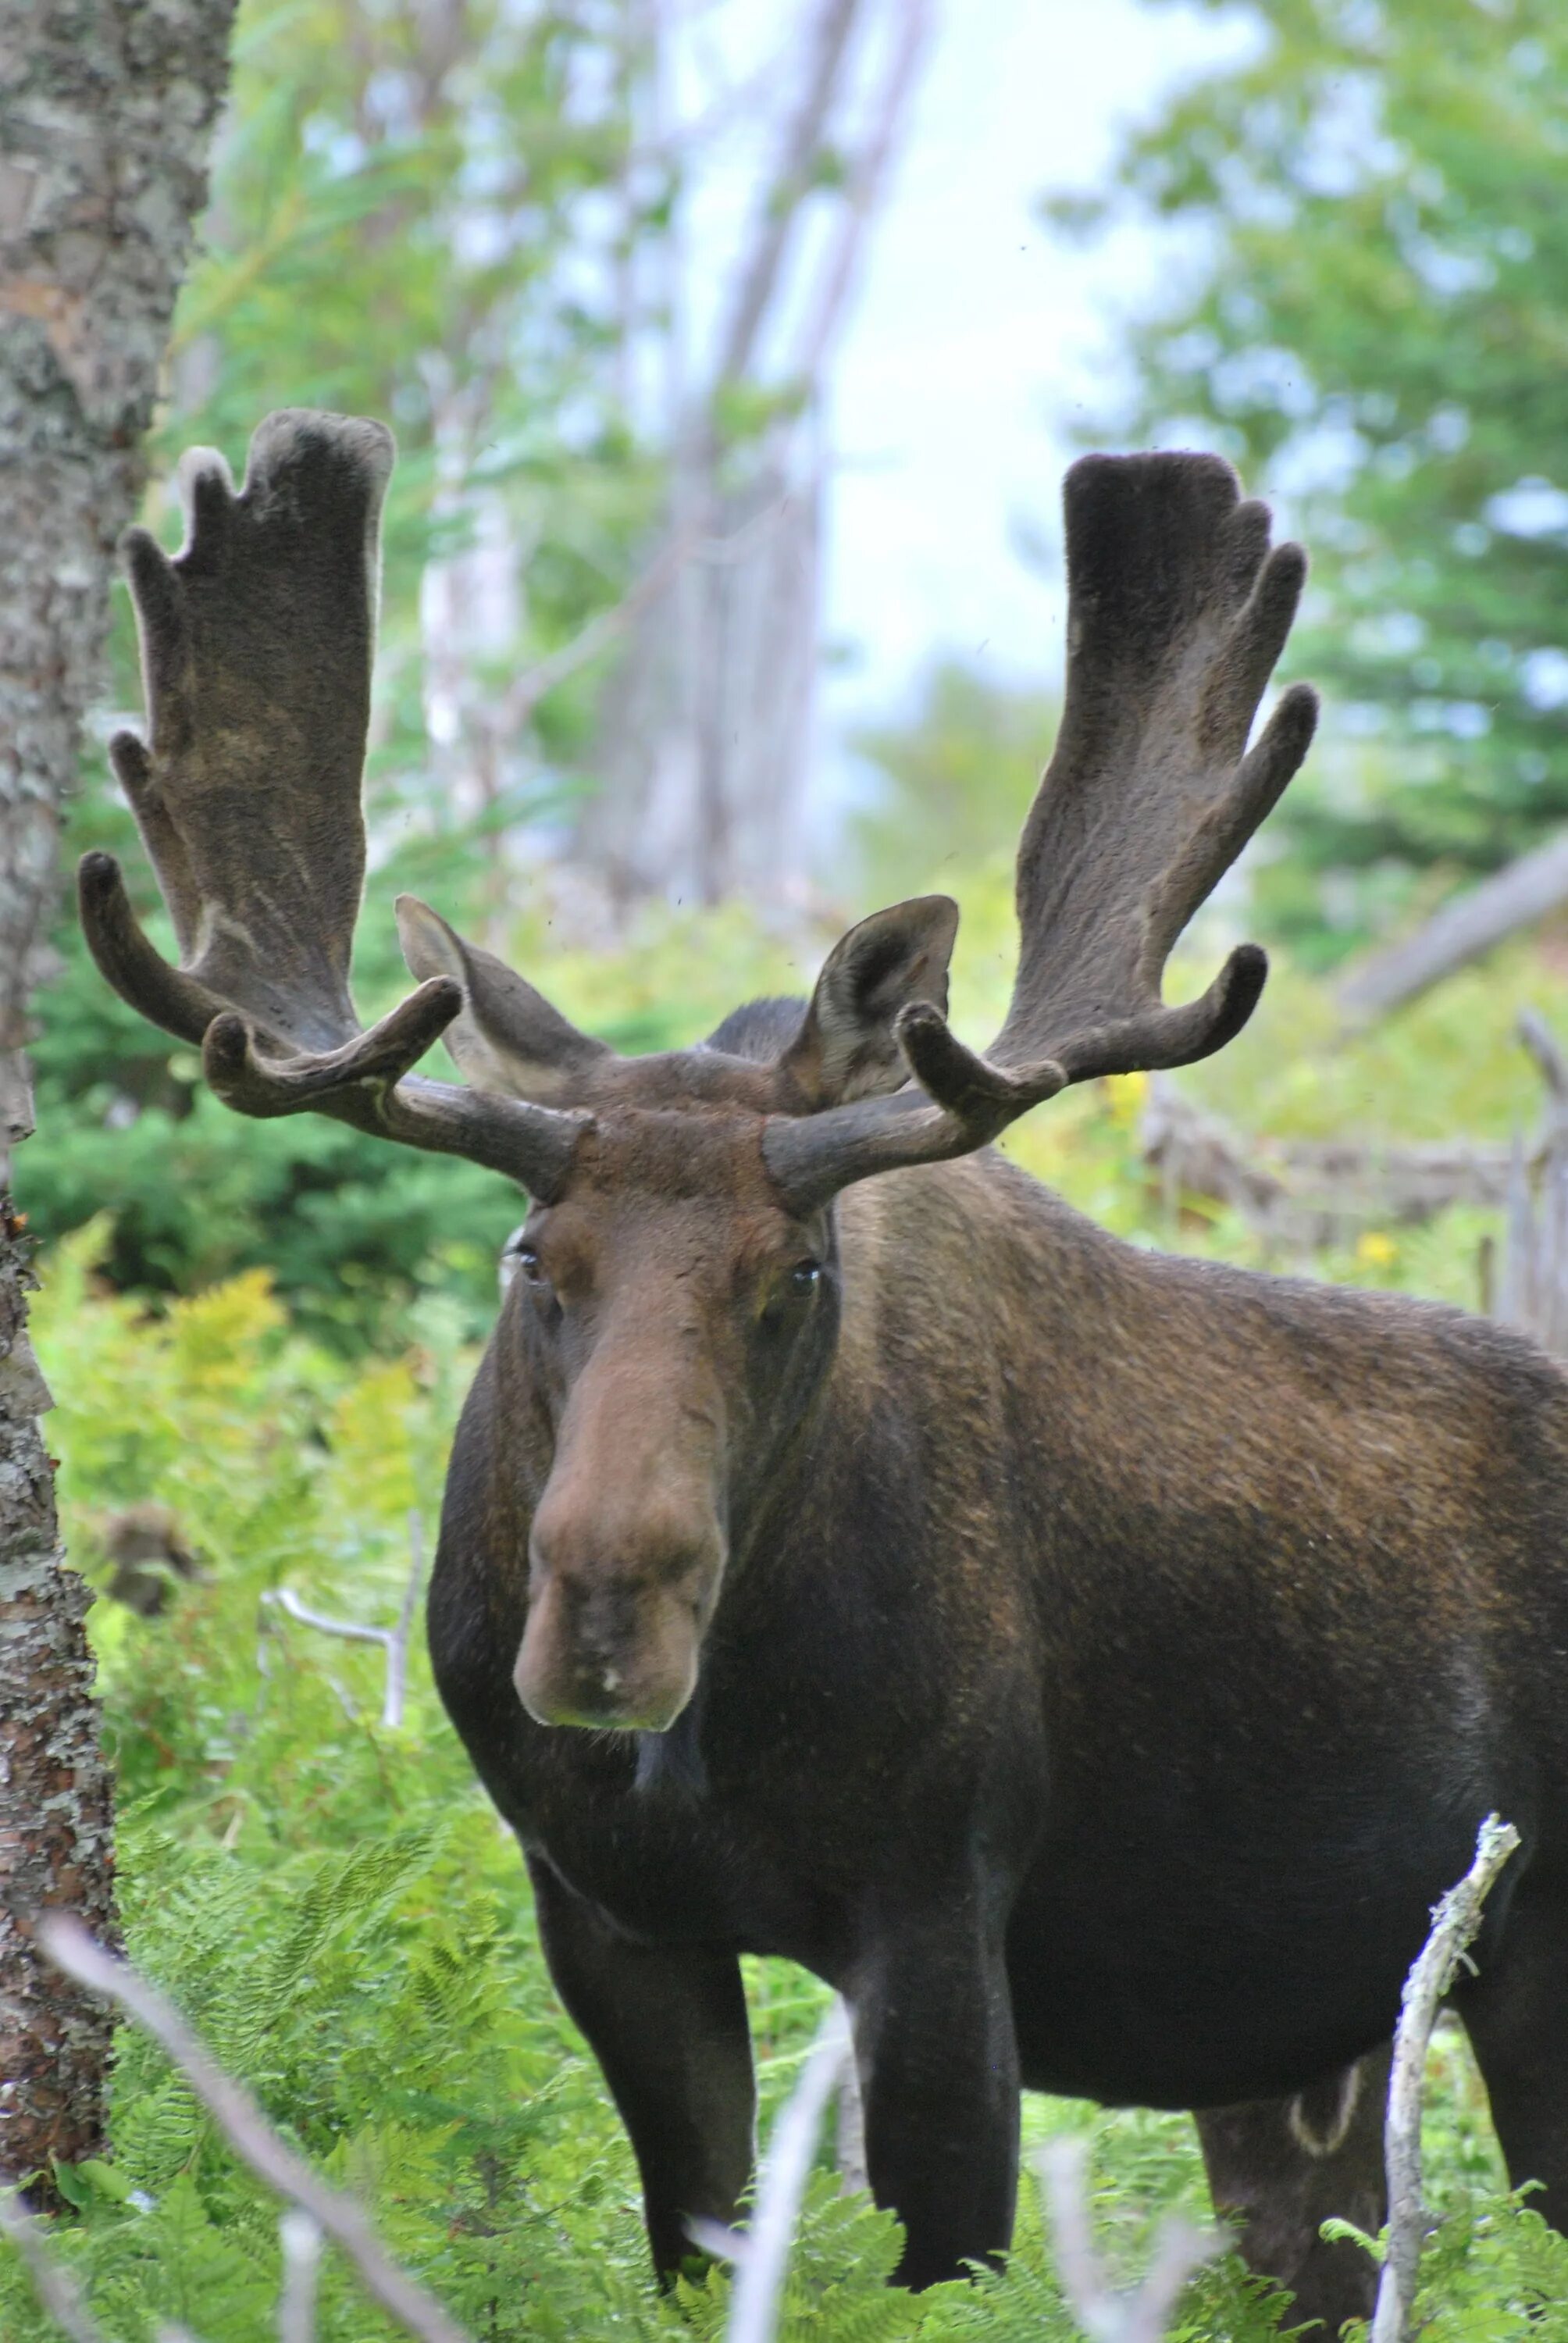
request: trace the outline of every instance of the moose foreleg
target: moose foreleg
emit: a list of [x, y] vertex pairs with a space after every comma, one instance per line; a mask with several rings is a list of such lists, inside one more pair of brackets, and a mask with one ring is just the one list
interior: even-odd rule
[[905, 2227], [906, 2247], [894, 2282], [916, 2288], [963, 2275], [966, 2264], [997, 2259], [1010, 2243], [1016, 2202], [1020, 2108], [1018, 2058], [1000, 1926], [950, 1908], [937, 1918], [892, 1916], [857, 1966], [848, 1993], [864, 2109], [867, 2170], [876, 2202], [896, 2212]]
[[1324, 2336], [1333, 2338], [1345, 2319], [1371, 2316], [1378, 2271], [1367, 2253], [1350, 2240], [1327, 2241], [1319, 2235], [1322, 2221], [1338, 2217], [1375, 2236], [1385, 2219], [1383, 2131], [1391, 2053], [1386, 2047], [1288, 2100], [1256, 2102], [1201, 2112], [1196, 2118], [1216, 2211], [1236, 2226], [1238, 2247], [1249, 2267], [1291, 2288], [1291, 2326], [1321, 2319]]
[[699, 1946], [645, 1947], [616, 1935], [542, 1861], [528, 1858], [546, 1960], [563, 2003], [593, 2049], [631, 2140], [643, 2183], [646, 2224], [656, 2272], [667, 2283], [696, 2251], [686, 2225], [693, 2216], [732, 2227], [752, 2166], [755, 2094], [749, 2031], [738, 1958]]

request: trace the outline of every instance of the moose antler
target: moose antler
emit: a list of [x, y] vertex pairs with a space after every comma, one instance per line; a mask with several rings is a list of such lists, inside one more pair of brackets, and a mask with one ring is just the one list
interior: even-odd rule
[[374, 642], [380, 508], [395, 453], [391, 433], [371, 420], [284, 409], [257, 427], [240, 493], [216, 451], [190, 450], [178, 469], [187, 541], [172, 562], [144, 530], [128, 534], [126, 556], [140, 636], [151, 744], [122, 732], [110, 747], [176, 928], [181, 964], [171, 969], [140, 929], [113, 857], [90, 852], [79, 866], [80, 916], [103, 975], [136, 1008], [176, 1036], [201, 1045], [208, 1082], [233, 1109], [263, 1118], [311, 1109], [417, 1147], [468, 1156], [547, 1193], [568, 1161], [587, 1118], [406, 1075], [463, 1007], [462, 985], [438, 973], [367, 1031], [360, 1028], [348, 990], [348, 964], [366, 861], [360, 793]]
[[960, 1044], [936, 1007], [916, 1001], [900, 1017], [898, 1037], [920, 1087], [769, 1124], [764, 1143], [769, 1169], [794, 1209], [808, 1211], [852, 1181], [902, 1165], [944, 1160], [985, 1146], [1022, 1112], [1070, 1083], [1101, 1074], [1179, 1066], [1213, 1052], [1241, 1031], [1262, 990], [1267, 960], [1258, 946], [1240, 946], [1200, 1000], [1171, 1009], [1160, 997], [1164, 963], [1179, 934], [1276, 801], [1304, 757], [1316, 722], [1317, 697], [1307, 685], [1290, 689], [1254, 748], [1245, 749], [1250, 727], [1294, 616], [1307, 565], [1294, 544], [1270, 550], [1268, 508], [1242, 499], [1231, 468], [1213, 456], [1164, 455], [1081, 458], [1064, 485], [1070, 598], [1068, 676], [1061, 732], [1021, 836], [1016, 884], [1021, 949], [1009, 1016], [986, 1056]]

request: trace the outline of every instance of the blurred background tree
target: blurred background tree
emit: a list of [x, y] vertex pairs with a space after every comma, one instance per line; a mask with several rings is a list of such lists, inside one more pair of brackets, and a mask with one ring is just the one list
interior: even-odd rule
[[1051, 199], [1050, 219], [1091, 237], [1127, 218], [1182, 232], [1161, 296], [1124, 324], [1119, 348], [1127, 391], [1091, 420], [1098, 441], [1221, 446], [1261, 492], [1276, 494], [1315, 558], [1312, 598], [1290, 660], [1325, 689], [1326, 742], [1271, 829], [1274, 856], [1256, 874], [1264, 920], [1319, 963], [1338, 956], [1399, 911], [1536, 844], [1568, 819], [1568, 220], [1561, 198], [1568, 155], [1568, 15], [1550, 0], [1251, 0], [1243, 14], [1258, 35], [1246, 61], [1189, 84], [1121, 146], [1109, 189]]
[[[982, 1024], [1006, 960], [1010, 845], [1052, 732], [1051, 558], [973, 582], [979, 496], [910, 530], [950, 594], [934, 621], [835, 741], [819, 714], [829, 497], [866, 512], [831, 405], [843, 341], [936, 25], [935, 0], [800, 0], [767, 15], [722, 0], [246, 0], [203, 254], [182, 299], [157, 450], [160, 480], [189, 443], [216, 442], [238, 468], [250, 427], [272, 405], [311, 402], [385, 414], [398, 430], [370, 766], [372, 897], [356, 980], [373, 1011], [404, 981], [382, 903], [408, 885], [543, 980], [592, 1029], [633, 1050], [696, 1038], [746, 990], [803, 990], [829, 932], [877, 901], [941, 884], [965, 900], [960, 1005]], [[1556, 588], [1568, 552], [1568, 481], [1561, 482], [1568, 237], [1553, 201], [1568, 140], [1568, 24], [1539, 0], [1251, 0], [1182, 15], [1181, 42], [1228, 27], [1224, 62], [1158, 83], [1141, 127], [1119, 129], [1090, 193], [1052, 199], [1050, 254], [1088, 238], [1095, 318], [1111, 316], [1113, 228], [1156, 259], [1070, 425], [1098, 445], [1196, 442], [1225, 447], [1314, 551], [1312, 598], [1291, 659], [1325, 687], [1322, 742], [1219, 916], [1322, 970], [1561, 830], [1568, 814], [1568, 651]], [[195, 1060], [122, 1010], [87, 966], [71, 921], [37, 1058], [43, 1132], [23, 1171], [35, 1222], [47, 1237], [106, 1209], [106, 1273], [121, 1287], [165, 1292], [267, 1262], [311, 1325], [346, 1344], [397, 1339], [411, 1298], [439, 1288], [477, 1331], [492, 1309], [494, 1250], [518, 1211], [514, 1191], [470, 1167], [400, 1160], [345, 1128], [238, 1122], [202, 1092]], [[901, 314], [950, 300], [980, 246], [931, 242], [962, 209], [951, 156], [927, 145], [930, 192]], [[977, 174], [1024, 0], [1000, 0], [985, 42], [951, 10], [939, 26], [946, 63], [985, 57], [985, 108], [965, 115], [963, 152]], [[1270, 1114], [1319, 1125], [1344, 1083], [1312, 1086], [1335, 1020], [1327, 1004], [1302, 1011], [1300, 1076], [1269, 1082]], [[119, 850], [151, 911], [128, 815], [95, 760], [71, 839]], [[953, 413], [968, 416], [989, 374], [985, 335], [954, 348]], [[1067, 413], [1072, 363], [1041, 300], [1039, 360]], [[112, 724], [139, 711], [128, 611], [122, 603]], [[1106, 0], [1157, 46], [1169, 0]], [[1355, 1111], [1381, 1127], [1415, 1087], [1381, 1079]], [[992, 627], [1023, 605], [1036, 631], [984, 662]], [[1058, 457], [1034, 418], [1041, 505], [1053, 495]], [[1457, 1074], [1443, 1128], [1464, 1129], [1476, 1083]], [[950, 454], [966, 487], [988, 454], [972, 431]], [[985, 232], [1021, 266], [1034, 256], [1000, 214]], [[908, 367], [886, 378], [913, 409], [930, 387]], [[166, 485], [148, 517], [171, 543], [179, 525]], [[819, 804], [813, 863], [800, 814], [809, 778]], [[1033, 132], [1020, 189], [1039, 182]]]
[[[251, 427], [277, 404], [314, 405], [388, 417], [400, 443], [385, 528], [385, 586], [367, 791], [374, 895], [409, 886], [502, 950], [540, 944], [554, 925], [605, 941], [638, 899], [725, 895], [739, 880], [786, 896], [802, 867], [798, 806], [812, 740], [823, 459], [815, 411], [922, 49], [925, 0], [802, 0], [776, 20], [745, 73], [699, 50], [684, 10], [644, 0], [246, 0], [203, 246], [176, 316], [148, 521], [172, 547], [181, 530], [171, 473], [184, 447], [216, 444], [239, 472]], [[36, 1226], [48, 1237], [103, 1209], [114, 1218], [104, 1266], [119, 1285], [181, 1290], [266, 1261], [315, 1325], [348, 1342], [395, 1332], [422, 1286], [455, 1288], [477, 1327], [493, 1306], [495, 1251], [520, 1209], [514, 1190], [471, 1167], [403, 1161], [346, 1129], [237, 1122], [200, 1089], [196, 1059], [123, 1010], [95, 974], [69, 918], [36, 1065], [45, 1136], [25, 1169]], [[118, 851], [155, 930], [163, 919], [131, 822], [99, 757], [85, 778], [69, 842]], [[687, 247], [692, 192], [713, 172], [748, 225], [726, 272]], [[647, 1049], [689, 1031], [689, 986], [652, 1002], [645, 985], [628, 1022], [600, 1019], [608, 1038]], [[355, 978], [372, 1008], [406, 982], [389, 918], [370, 913]], [[114, 700], [98, 730], [140, 718], [133, 629], [121, 597]]]

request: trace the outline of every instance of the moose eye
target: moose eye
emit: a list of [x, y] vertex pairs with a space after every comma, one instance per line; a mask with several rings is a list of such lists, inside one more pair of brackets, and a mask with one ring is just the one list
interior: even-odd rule
[[523, 1242], [520, 1230], [510, 1237], [503, 1248], [498, 1262], [498, 1281], [503, 1296], [514, 1282], [518, 1280], [535, 1290], [547, 1290], [549, 1282], [536, 1248]]
[[821, 1282], [822, 1271], [820, 1262], [810, 1260], [802, 1260], [790, 1270], [787, 1282], [788, 1289], [792, 1298], [802, 1300], [808, 1299], [817, 1292]]

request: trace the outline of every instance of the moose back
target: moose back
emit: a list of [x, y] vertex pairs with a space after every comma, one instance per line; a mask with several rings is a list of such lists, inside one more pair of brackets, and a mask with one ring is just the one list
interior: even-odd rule
[[[456, 1438], [428, 1622], [440, 1694], [529, 1865], [550, 1970], [602, 2066], [638, 2157], [657, 2268], [679, 2264], [692, 2217], [734, 2220], [751, 2172], [754, 2090], [739, 1955], [784, 1954], [837, 1986], [851, 2010], [872, 2189], [905, 2223], [904, 2281], [922, 2285], [1005, 2249], [1014, 2219], [1020, 2086], [1196, 2111], [1216, 2200], [1240, 2217], [1243, 2251], [1332, 2327], [1368, 2305], [1367, 2258], [1318, 2235], [1329, 2214], [1377, 2228], [1387, 2046], [1405, 1970], [1492, 1808], [1523, 1834], [1457, 2002], [1478, 2053], [1510, 2171], [1568, 2223], [1568, 1385], [1528, 1342], [1453, 1312], [1143, 1253], [1101, 1233], [992, 1151], [1006, 1125], [1073, 1081], [1202, 1057], [1240, 1030], [1262, 989], [1263, 955], [1241, 946], [1198, 1002], [1161, 1004], [1165, 957], [1306, 754], [1316, 702], [1296, 686], [1250, 749], [1251, 721], [1290, 628], [1305, 564], [1211, 457], [1086, 458], [1067, 478], [1070, 664], [1061, 731], [1019, 850], [1020, 963], [1007, 1021], [983, 1057], [945, 1022], [955, 907], [923, 898], [862, 921], [830, 953], [809, 1003], [754, 1002], [691, 1050], [627, 1061], [576, 1031], [519, 977], [407, 898], [397, 912], [417, 991], [365, 1031], [346, 983], [365, 857], [360, 799], [380, 501], [393, 450], [379, 425], [293, 410], [257, 430], [242, 492], [210, 452], [186, 458], [188, 543], [175, 561], [132, 538], [151, 737], [113, 746], [180, 940], [171, 969], [142, 935], [111, 859], [85, 858], [82, 912], [100, 967], [128, 1001], [202, 1051], [211, 1086], [245, 1113], [318, 1112], [508, 1173], [531, 1197], [503, 1308]], [[463, 1084], [410, 1071], [443, 1035]]]

